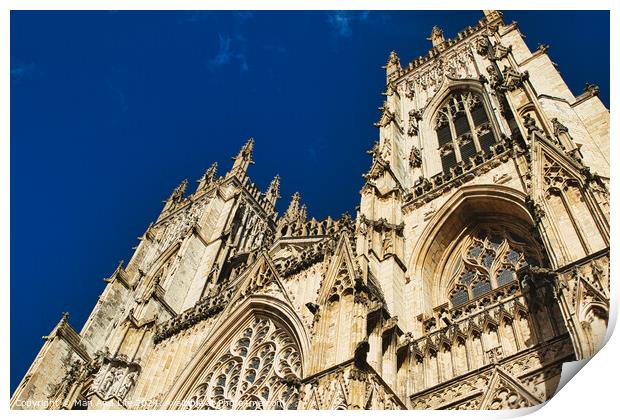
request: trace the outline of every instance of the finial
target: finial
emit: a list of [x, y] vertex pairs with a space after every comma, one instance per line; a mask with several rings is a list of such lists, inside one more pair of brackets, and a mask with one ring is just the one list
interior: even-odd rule
[[244, 175], [247, 170], [248, 166], [252, 163], [252, 155], [254, 144], [254, 140], [251, 136], [242, 147], [236, 157], [233, 158], [234, 160], [233, 166], [230, 173], [240, 174]]
[[254, 141], [253, 137], [250, 137], [241, 149], [239, 155], [244, 157], [251, 158], [251, 154], [253, 150], [254, 142]]
[[265, 198], [267, 202], [271, 203], [271, 205], [275, 207], [276, 202], [280, 197], [280, 176], [276, 175], [271, 182], [265, 194]]
[[206, 182], [212, 182], [215, 177], [217, 173], [218, 163], [214, 162], [207, 170], [204, 175]]
[[299, 210], [300, 196], [299, 192], [295, 192], [292, 196], [291, 200], [287, 209], [284, 215], [285, 219], [291, 220], [296, 219], [299, 213]]
[[388, 67], [389, 65], [393, 65], [400, 66], [400, 62], [399, 58], [397, 54], [394, 50], [392, 50], [389, 55], [387, 63]]
[[268, 189], [268, 191], [273, 191], [279, 194], [279, 190], [281, 178], [280, 178], [279, 174], [276, 174], [272, 180]]
[[184, 197], [185, 192], [188, 185], [188, 180], [184, 179], [175, 189], [171, 195], [170, 200], [174, 202], [181, 202]]
[[382, 68], [386, 68], [386, 73], [388, 77], [388, 82], [391, 80], [390, 77], [392, 74], [397, 73], [401, 70], [401, 67], [399, 58], [396, 52], [395, 51], [391, 51], [387, 61], [387, 64]]
[[304, 203], [300, 208], [299, 215], [298, 213], [298, 218], [303, 222], [305, 222], [307, 218], [307, 207]]
[[168, 199], [164, 201], [165, 205], [164, 204], [163, 212], [175, 209], [183, 200], [188, 183], [188, 179], [184, 179], [173, 191]]
[[427, 40], [431, 41], [433, 47], [437, 47], [437, 46], [442, 44], [446, 41], [444, 37], [443, 32], [439, 27], [435, 26], [432, 29], [430, 37], [427, 38]]
[[198, 188], [198, 190], [200, 190], [212, 183], [215, 178], [217, 173], [218, 163], [214, 162], [205, 172], [202, 178], [197, 181], [199, 183]]
[[279, 175], [275, 175], [275, 176], [270, 183], [270, 184], [265, 195], [268, 199], [272, 199], [271, 198], [275, 199], [280, 198], [280, 177]]
[[300, 196], [299, 192], [295, 192], [292, 197], [291, 201], [287, 210], [287, 213], [295, 212], [298, 210], [299, 206]]

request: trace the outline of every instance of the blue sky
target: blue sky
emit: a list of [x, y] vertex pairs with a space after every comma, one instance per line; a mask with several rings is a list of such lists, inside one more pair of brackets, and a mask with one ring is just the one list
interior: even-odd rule
[[[278, 207], [283, 210], [292, 194], [298, 190], [311, 215], [318, 218], [354, 211], [370, 157], [365, 153], [379, 136], [372, 124], [378, 119], [385, 79], [383, 66], [391, 50], [396, 50], [404, 63], [429, 51], [428, 36], [433, 25], [441, 26], [448, 37], [481, 19], [481, 11], [444, 12], [241, 12], [103, 12], [11, 12], [11, 388], [12, 392], [43, 344], [41, 337], [53, 328], [63, 311], [71, 312], [70, 322], [79, 331], [105, 285], [103, 281], [122, 259], [128, 262], [138, 238], [161, 211], [162, 201], [184, 177], [194, 182], [214, 160], [220, 163], [220, 173], [229, 169], [230, 159], [250, 135], [256, 140], [252, 179], [264, 189], [277, 172], [282, 178], [282, 198]], [[550, 44], [549, 54], [574, 93], [579, 94], [586, 82], [600, 85], [602, 101], [609, 106], [609, 12], [513, 12], [507, 11], [505, 21], [517, 20], [531, 50], [541, 43]]]

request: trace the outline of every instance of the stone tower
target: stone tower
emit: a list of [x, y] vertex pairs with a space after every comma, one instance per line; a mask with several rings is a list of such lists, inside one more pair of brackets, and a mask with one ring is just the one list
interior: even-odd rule
[[114, 408], [419, 409], [505, 409], [536, 405], [550, 398], [556, 389], [563, 362], [592, 356], [603, 344], [609, 311], [609, 113], [597, 96], [598, 89], [590, 84], [578, 97], [571, 93], [546, 53], [546, 45], [530, 52], [515, 22], [507, 25], [498, 11], [487, 11], [479, 22], [448, 40], [437, 26], [431, 32], [429, 53], [403, 66], [394, 51], [387, 60], [385, 98], [378, 123], [379, 139], [370, 152], [373, 164], [364, 176], [360, 205], [354, 219], [345, 214], [337, 219], [311, 220], [297, 192], [282, 216], [275, 212], [281, 178], [276, 176], [264, 193], [247, 176], [254, 145], [252, 138], [242, 147], [228, 173], [218, 177], [216, 164], [209, 168], [189, 196], [184, 180], [165, 202], [161, 215], [145, 232], [128, 265], [118, 265], [84, 327], [78, 333], [64, 317], [46, 338], [42, 349], [12, 397], [12, 408]]

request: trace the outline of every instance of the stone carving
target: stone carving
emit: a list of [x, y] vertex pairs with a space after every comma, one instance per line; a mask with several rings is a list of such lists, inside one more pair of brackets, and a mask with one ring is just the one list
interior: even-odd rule
[[437, 47], [445, 42], [445, 38], [444, 37], [443, 32], [439, 27], [435, 26], [432, 29], [430, 37], [426, 39], [432, 42], [433, 47]]
[[507, 230], [500, 230], [487, 226], [483, 226], [469, 234], [463, 245], [466, 249], [460, 253], [464, 256], [458, 262], [453, 275], [453, 284], [455, 285], [449, 294], [452, 305], [456, 307], [467, 303], [472, 299], [479, 298], [495, 288], [517, 282], [517, 272], [530, 264], [540, 265], [539, 251], [530, 246], [524, 246], [523, 241], [518, 235]]
[[486, 57], [490, 49], [489, 44], [488, 38], [484, 37], [479, 37], [476, 41], [475, 45], [476, 47], [476, 52], [480, 55], [484, 57]]
[[411, 110], [409, 113], [409, 127], [408, 132], [407, 132], [409, 136], [417, 136], [418, 134], [418, 122], [421, 120], [422, 116], [422, 111], [418, 110]]
[[409, 164], [411, 168], [420, 168], [422, 165], [422, 159], [420, 150], [414, 145], [413, 144], [409, 157]]
[[388, 126], [391, 122], [396, 122], [396, 117], [394, 113], [389, 109], [389, 105], [385, 101], [384, 103], [379, 109], [382, 113], [380, 118], [378, 122], [374, 123], [375, 127], [384, 127]]
[[91, 396], [95, 394], [104, 401], [109, 400], [114, 398], [123, 403], [135, 385], [141, 369], [139, 360], [130, 361], [127, 356], [120, 354], [112, 356], [104, 352], [101, 356], [101, 365], [95, 375], [87, 395]]
[[499, 86], [500, 86], [501, 81], [501, 77], [499, 72], [494, 64], [490, 64], [486, 69], [489, 76], [488, 80], [491, 87], [495, 89]]
[[415, 85], [413, 81], [412, 80], [408, 80], [406, 83], [405, 88], [406, 90], [405, 97], [411, 100], [415, 97]]
[[584, 90], [584, 92], [589, 94], [591, 96], [598, 96], [599, 92], [600, 92], [600, 88], [596, 85], [588, 83], [586, 83]]
[[543, 176], [542, 178], [548, 192], [553, 193], [559, 191], [566, 191], [570, 186], [579, 187], [580, 183], [578, 179], [560, 164], [554, 161], [549, 157], [545, 155], [544, 157], [543, 170]]
[[490, 60], [495, 61], [501, 60], [507, 57], [510, 52], [511, 54], [512, 48], [512, 46], [510, 46], [506, 47], [499, 43], [495, 43], [492, 56], [489, 57]]
[[160, 250], [164, 251], [172, 244], [189, 234], [198, 221], [204, 209], [205, 201], [198, 203], [194, 203], [190, 206], [185, 208], [174, 214], [169, 218], [163, 220], [153, 226], [156, 238], [155, 241], [159, 243]]
[[289, 258], [277, 265], [280, 272], [283, 277], [288, 277], [298, 273], [307, 268], [317, 263], [322, 261], [330, 250], [328, 248], [328, 244], [325, 240], [310, 247], [302, 252], [296, 257]]
[[501, 60], [507, 57], [512, 50], [512, 46], [505, 47], [505, 46], [498, 42], [492, 45], [488, 38], [483, 36], [478, 39], [475, 44], [476, 48], [476, 52], [480, 55], [494, 62]]
[[528, 71], [520, 72], [515, 70], [511, 67], [505, 66], [502, 72], [502, 83], [496, 86], [496, 89], [501, 92], [512, 91], [518, 88], [522, 87], [524, 82], [529, 79], [529, 75]]
[[413, 186], [409, 192], [405, 196], [405, 201], [404, 210], [407, 211], [417, 208], [426, 203], [475, 178], [474, 172], [478, 175], [484, 174], [507, 160], [513, 152], [523, 155], [524, 151], [512, 138], [506, 138], [492, 146], [489, 152], [480, 152], [473, 156], [469, 162], [461, 161], [451, 168], [449, 172], [437, 174], [429, 179], [421, 177]]
[[214, 288], [209, 294], [198, 301], [195, 306], [176, 316], [158, 325], [156, 331], [153, 342], [158, 343], [172, 336], [216, 315], [222, 311], [234, 292], [231, 288], [222, 291], [218, 288]]
[[235, 337], [229, 345], [225, 354], [216, 359], [205, 371], [186, 400], [186, 409], [296, 409], [298, 405], [301, 370], [301, 360], [298, 348], [291, 336], [282, 332], [268, 317], [257, 317]]
[[421, 105], [423, 108], [439, 89], [443, 86], [446, 76], [455, 79], [463, 79], [472, 78], [475, 72], [473, 64], [473, 54], [469, 46], [464, 46], [457, 49], [449, 51], [432, 65], [429, 66], [424, 70], [415, 74], [407, 80], [406, 89], [406, 97], [412, 99], [417, 96], [420, 97]]
[[525, 114], [523, 117], [523, 123], [529, 135], [533, 132], [539, 132], [542, 130], [538, 127], [537, 123], [536, 119], [535, 119], [529, 114]]

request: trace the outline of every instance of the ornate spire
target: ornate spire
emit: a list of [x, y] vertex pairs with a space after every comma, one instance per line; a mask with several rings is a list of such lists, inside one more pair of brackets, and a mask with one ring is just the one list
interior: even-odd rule
[[252, 155], [254, 144], [254, 139], [250, 137], [243, 146], [237, 155], [234, 159], [233, 167], [229, 173], [244, 176], [246, 172], [249, 165], [253, 163], [252, 159]]
[[204, 189], [205, 188], [211, 183], [212, 183], [215, 178], [217, 171], [218, 166], [217, 162], [214, 162], [206, 171], [201, 179], [198, 180], [199, 185], [198, 186], [198, 190]]
[[298, 219], [302, 222], [305, 222], [307, 219], [307, 207], [304, 203], [300, 208], [298, 215]]
[[291, 201], [286, 211], [285, 215], [288, 216], [296, 216], [299, 210], [300, 194], [297, 192], [295, 192], [292, 197]]
[[275, 206], [277, 199], [280, 198], [280, 176], [276, 175], [271, 182], [265, 195], [265, 199], [269, 202], [274, 206]]
[[306, 205], [300, 205], [300, 194], [297, 192], [295, 192], [292, 197], [288, 207], [281, 219], [281, 223], [288, 224], [293, 224], [298, 222], [303, 224], [307, 219], [307, 209]]
[[435, 26], [432, 29], [430, 37], [426, 39], [432, 42], [433, 47], [437, 47], [439, 45], [443, 44], [445, 41], [444, 35], [442, 30], [439, 27]]
[[186, 189], [188, 185], [188, 180], [184, 179], [175, 189], [171, 195], [170, 199], [173, 201], [178, 202], [182, 201], [184, 197]]
[[174, 190], [171, 195], [165, 203], [164, 210], [174, 209], [178, 204], [182, 202], [188, 185], [188, 180], [184, 179]]

